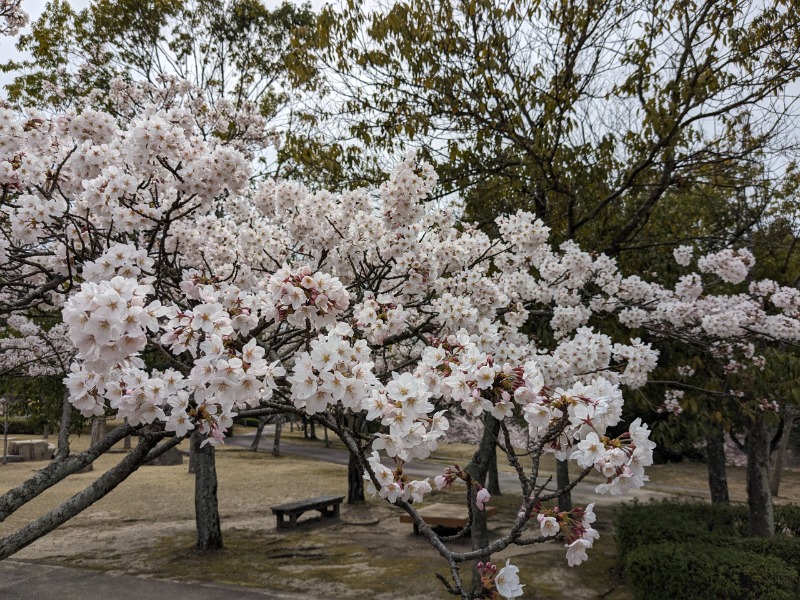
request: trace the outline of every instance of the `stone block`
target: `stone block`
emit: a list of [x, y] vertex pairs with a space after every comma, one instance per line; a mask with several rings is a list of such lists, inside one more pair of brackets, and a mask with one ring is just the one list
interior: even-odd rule
[[158, 466], [168, 466], [179, 465], [183, 463], [183, 455], [178, 448], [172, 448], [155, 459], [145, 464], [147, 465]]
[[53, 453], [53, 448], [48, 442], [40, 440], [23, 440], [19, 441], [15, 441], [9, 444], [9, 454], [21, 456], [23, 461], [36, 461], [51, 460]]

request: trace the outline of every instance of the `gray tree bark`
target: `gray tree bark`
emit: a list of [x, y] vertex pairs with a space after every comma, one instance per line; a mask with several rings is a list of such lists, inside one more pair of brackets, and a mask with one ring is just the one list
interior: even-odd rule
[[[558, 490], [564, 490], [570, 485], [569, 464], [567, 460], [556, 460], [556, 480]], [[571, 492], [569, 489], [558, 496], [558, 506], [560, 511], [565, 512], [572, 510]]]
[[193, 429], [190, 438], [190, 449], [188, 465], [188, 472], [192, 474], [196, 474], [198, 466], [198, 458], [196, 450], [202, 440], [201, 435], [197, 429]]
[[724, 449], [724, 430], [722, 425], [712, 425], [706, 436], [709, 490], [710, 490], [712, 504], [729, 504], [730, 502], [726, 471], [726, 461]]
[[787, 405], [784, 410], [784, 424], [775, 459], [772, 474], [770, 490], [773, 497], [777, 497], [779, 493], [785, 460], [792, 430], [797, 412], [795, 407], [791, 405]]
[[7, 558], [50, 532], [87, 508], [110, 492], [148, 460], [155, 458], [176, 445], [180, 441], [174, 438], [156, 447], [162, 435], [144, 435], [135, 449], [126, 455], [121, 462], [101, 476], [89, 486], [59, 506], [24, 527], [15, 533], [0, 540], [0, 560]]
[[[486, 485], [486, 480], [492, 460], [496, 460], [496, 443], [500, 428], [500, 422], [486, 412], [484, 419], [484, 429], [479, 446], [465, 469], [472, 477], [482, 485]], [[476, 550], [488, 546], [489, 542], [488, 527], [486, 512], [478, 510], [475, 500], [475, 495], [471, 494], [473, 520], [471, 526], [471, 535], [472, 549]], [[472, 581], [474, 591], [480, 587], [480, 576], [475, 568], [477, 561], [473, 567], [473, 576]], [[490, 556], [484, 559], [489, 560]]]
[[[69, 389], [65, 386], [62, 402], [62, 412], [59, 425], [58, 442], [58, 446], [54, 458], [57, 462], [69, 457], [70, 447], [69, 439], [70, 427], [70, 420], [72, 408], [70, 401]], [[129, 426], [125, 421], [125, 427]]]
[[[123, 447], [126, 451], [131, 449], [131, 436], [126, 436], [123, 443]], [[128, 423], [127, 416], [124, 420], [125, 424], [127, 424]]]
[[760, 414], [748, 431], [747, 440], [747, 491], [749, 514], [749, 535], [756, 537], [771, 537], [774, 533], [774, 513], [770, 489], [769, 466], [769, 438], [766, 425], [762, 416]]
[[[352, 505], [365, 502], [364, 481], [363, 477], [364, 471], [364, 467], [360, 463], [356, 454], [350, 451], [348, 461], [348, 481], [347, 504]], [[354, 431], [362, 431], [364, 424], [364, 419], [357, 415], [351, 413], [347, 417], [349, 425]]]
[[256, 431], [253, 441], [250, 448], [254, 452], [258, 450], [261, 438], [268, 418], [265, 416], [259, 419], [259, 424]]
[[360, 466], [357, 456], [350, 451], [348, 463], [348, 484], [347, 501], [348, 505], [353, 505], [365, 502], [363, 471]]
[[[107, 433], [106, 422], [106, 416], [96, 416], [92, 418], [90, 445], [94, 445], [104, 438]], [[88, 466], [87, 470], [94, 470], [91, 462]]]
[[277, 414], [275, 418], [275, 430], [273, 444], [272, 454], [275, 458], [280, 456], [280, 440], [282, 428], [283, 415]]
[[493, 448], [494, 458], [490, 460], [487, 476], [486, 488], [492, 496], [497, 496], [502, 495], [499, 482], [498, 464], [497, 463], [498, 458], [496, 446]]
[[218, 485], [215, 464], [215, 448], [210, 444], [201, 447], [202, 437], [192, 435], [192, 451], [196, 457], [195, 484], [195, 510], [197, 537], [195, 548], [196, 552], [204, 552], [221, 549], [223, 544], [218, 507], [217, 492]]

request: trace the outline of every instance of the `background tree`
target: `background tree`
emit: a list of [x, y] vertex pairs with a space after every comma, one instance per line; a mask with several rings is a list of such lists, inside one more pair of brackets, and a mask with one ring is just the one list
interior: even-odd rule
[[794, 166], [774, 165], [794, 143], [792, 121], [799, 107], [785, 92], [798, 77], [798, 12], [793, 2], [629, 2], [622, 0], [547, 3], [534, 0], [410, 0], [372, 11], [353, 1], [341, 11], [325, 8], [315, 27], [295, 42], [307, 62], [329, 78], [319, 92], [332, 91], [316, 110], [328, 110], [334, 133], [392, 153], [419, 146], [440, 172], [443, 193], [458, 192], [470, 220], [491, 222], [494, 215], [522, 208], [530, 210], [552, 227], [558, 239], [576, 239], [600, 252], [642, 251], [638, 238], [659, 209], [678, 191], [692, 189], [666, 231], [660, 218], [648, 231], [652, 243], [674, 242], [695, 224], [692, 206], [703, 206], [702, 187], [716, 187], [721, 180], [740, 189], [742, 202], [762, 185], [775, 189]]

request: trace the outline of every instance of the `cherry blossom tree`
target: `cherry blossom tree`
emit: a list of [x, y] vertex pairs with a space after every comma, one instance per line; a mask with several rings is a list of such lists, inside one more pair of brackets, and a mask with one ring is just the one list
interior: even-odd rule
[[[750, 274], [756, 259], [747, 249], [726, 249], [697, 258], [697, 272], [681, 276], [673, 295], [664, 295], [657, 287], [646, 293], [650, 314], [637, 309], [632, 315], [637, 325], [660, 337], [666, 335], [683, 340], [693, 354], [702, 358], [706, 371], [714, 369], [725, 384], [722, 388], [708, 386], [706, 377], [687, 364], [671, 364], [672, 379], [660, 382], [667, 386], [663, 404], [657, 412], [672, 413], [677, 419], [684, 411], [686, 393], [700, 393], [708, 397], [710, 417], [718, 422], [726, 418], [747, 431], [747, 471], [750, 529], [751, 535], [770, 536], [774, 531], [769, 471], [770, 442], [767, 425], [779, 421], [780, 406], [776, 400], [792, 402], [781, 381], [789, 376], [787, 350], [796, 347], [800, 293], [796, 288], [780, 286], [769, 280], [755, 278]], [[693, 247], [683, 246], [674, 251], [676, 263], [688, 268], [694, 260]], [[727, 488], [724, 482], [716, 482], [710, 469], [709, 481], [712, 487], [712, 500], [727, 499]], [[715, 484], [724, 486], [723, 494], [713, 488]], [[712, 293], [720, 288], [726, 289], [728, 294]]]
[[[269, 128], [255, 113], [225, 113], [200, 101], [180, 83], [142, 95], [135, 86], [113, 81], [109, 98], [119, 106], [116, 116], [88, 107], [56, 116], [0, 110], [0, 313], [4, 329], [17, 329], [37, 311], [61, 310], [64, 336], [74, 357], [67, 374], [68, 402], [86, 417], [111, 411], [128, 422], [73, 458], [60, 444], [56, 460], [26, 482], [0, 496], [1, 519], [132, 433], [140, 436], [138, 447], [85, 490], [0, 543], [0, 557], [7, 557], [104, 496], [142, 464], [195, 431], [211, 462], [203, 489], [214, 489], [213, 447], [222, 443], [234, 416], [256, 416], [275, 411], [307, 416], [337, 434], [359, 461], [368, 489], [407, 511], [450, 570], [443, 584], [460, 598], [521, 595], [516, 566], [493, 566], [490, 557], [513, 544], [526, 545], [555, 540], [565, 544], [568, 565], [583, 562], [596, 537], [594, 504], [562, 510], [551, 503], [596, 469], [606, 478], [596, 492], [616, 495], [644, 485], [653, 447], [647, 427], [637, 418], [621, 436], [608, 435], [623, 416], [623, 389], [643, 386], [659, 355], [650, 344], [619, 331], [643, 329], [662, 335], [692, 335], [737, 343], [748, 336], [793, 341], [800, 335], [795, 293], [768, 282], [751, 288], [748, 295], [707, 294], [700, 274], [690, 274], [673, 289], [620, 274], [614, 259], [582, 251], [573, 241], [551, 248], [548, 228], [530, 212], [497, 217], [497, 238], [459, 220], [455, 210], [427, 200], [437, 180], [433, 169], [408, 157], [376, 191], [360, 189], [337, 195], [281, 180], [251, 181], [251, 160], [270, 142]], [[468, 533], [442, 537], [425, 524], [416, 507], [434, 487], [444, 489], [462, 483], [472, 522], [492, 499], [470, 471], [451, 464], [433, 482], [409, 478], [405, 465], [428, 457], [446, 437], [453, 409], [479, 420], [487, 413], [497, 421], [498, 444], [520, 483], [520, 507], [509, 532], [468, 552], [455, 552], [447, 545]], [[743, 250], [702, 258], [699, 269], [737, 279], [750, 260]], [[576, 462], [579, 473], [561, 490], [540, 473], [541, 457], [547, 453]], [[510, 420], [526, 422], [532, 447], [521, 453], [511, 441]], [[252, 135], [235, 141], [215, 134], [233, 119]], [[460, 564], [481, 560], [475, 589], [463, 582]], [[218, 525], [200, 533], [199, 547], [221, 545]], [[350, 426], [356, 414], [376, 424], [377, 433], [367, 434]], [[540, 339], [528, 332], [543, 328], [550, 333]]]
[[[363, 463], [369, 487], [412, 513], [430, 540], [451, 564], [452, 587], [463, 594], [457, 563], [488, 556], [520, 538], [532, 514], [541, 514], [551, 492], [538, 479], [538, 461], [525, 473], [510, 443], [503, 447], [519, 472], [524, 498], [513, 534], [493, 546], [460, 556], [423, 523], [409, 500], [421, 501], [432, 485], [403, 475], [403, 464], [429, 455], [447, 431], [446, 406], [456, 403], [474, 418], [487, 411], [499, 419], [521, 414], [531, 423], [540, 456], [545, 450], [566, 454], [590, 429], [602, 434], [620, 418], [622, 399], [618, 383], [644, 381], [656, 354], [642, 343], [616, 344], [586, 328], [572, 335], [592, 312], [581, 304], [581, 288], [601, 281], [612, 262], [589, 257], [571, 245], [555, 253], [546, 248], [547, 228], [526, 213], [498, 219], [504, 236], [497, 240], [458, 224], [452, 211], [429, 206], [423, 201], [436, 180], [430, 168], [405, 160], [375, 196], [362, 189], [336, 197], [282, 181], [250, 186], [247, 151], [203, 134], [217, 115], [185, 106], [177, 93], [127, 119], [91, 110], [51, 117], [2, 111], [3, 270], [3, 313], [13, 321], [36, 310], [59, 308], [76, 357], [67, 378], [71, 404], [88, 417], [112, 410], [129, 422], [77, 461], [65, 457], [1, 499], [5, 515], [127, 433], [151, 425], [136, 450], [79, 497], [1, 543], [6, 556], [109, 491], [145, 459], [197, 429], [206, 447], [220, 444], [235, 415], [275, 409], [309, 415], [339, 435]], [[607, 492], [642, 485], [650, 445], [646, 429], [637, 425], [625, 439], [616, 441]], [[555, 349], [540, 348], [518, 328], [527, 318], [526, 303], [553, 304], [556, 293], [579, 301], [573, 308], [556, 307], [552, 321], [560, 341]], [[570, 562], [580, 562], [592, 540], [590, 523], [577, 513], [553, 513], [568, 529]], [[471, 504], [481, 510], [489, 495], [468, 473], [453, 465], [435, 482], [442, 488], [464, 479]], [[348, 429], [347, 414], [361, 412], [385, 428], [371, 437]], [[564, 360], [580, 343], [599, 349], [590, 366]], [[161, 357], [164, 368], [148, 368], [147, 356]], [[379, 462], [380, 450], [393, 462], [393, 470]], [[641, 360], [615, 364], [621, 355]], [[531, 266], [543, 272], [541, 279], [529, 274]], [[587, 458], [581, 478], [593, 467]]]

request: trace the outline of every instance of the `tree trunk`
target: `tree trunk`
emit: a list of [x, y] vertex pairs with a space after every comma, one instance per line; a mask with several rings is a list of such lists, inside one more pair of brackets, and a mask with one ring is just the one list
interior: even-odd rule
[[771, 537], [774, 532], [774, 514], [770, 490], [769, 469], [769, 439], [766, 426], [762, 415], [758, 415], [756, 421], [750, 427], [747, 437], [747, 491], [749, 514], [749, 535], [757, 537]]
[[275, 418], [275, 428], [273, 445], [272, 454], [275, 458], [280, 456], [280, 440], [282, 427], [282, 423], [283, 417], [279, 413]]
[[95, 416], [92, 421], [91, 438], [90, 444], [93, 445], [97, 443], [107, 434], [106, 421], [106, 416]]
[[348, 472], [348, 483], [347, 504], [353, 505], [365, 502], [363, 471], [360, 467], [356, 455], [349, 451]]
[[712, 504], [730, 504], [726, 472], [726, 462], [724, 448], [724, 430], [722, 425], [713, 425], [706, 435], [708, 470], [708, 480]]
[[310, 423], [310, 433], [309, 438], [313, 440], [317, 440], [318, 438], [316, 434], [315, 423], [314, 419], [309, 419]]
[[190, 449], [188, 465], [188, 472], [191, 474], [196, 474], [198, 467], [198, 458], [196, 450], [202, 440], [201, 439], [201, 435], [197, 429], [193, 429], [190, 438]]
[[773, 468], [771, 483], [771, 493], [773, 497], [778, 497], [782, 475], [791, 434], [796, 414], [795, 406], [787, 405], [784, 410], [784, 425], [777, 452]]
[[[489, 414], [485, 412], [484, 423], [484, 429], [478, 449], [465, 469], [477, 481], [482, 485], [485, 485], [491, 462], [496, 459], [496, 444], [500, 426], [500, 422]], [[475, 500], [475, 493], [471, 497], [473, 519], [471, 526], [471, 535], [472, 549], [476, 550], [488, 546], [489, 540], [487, 519], [485, 511], [478, 510]], [[476, 570], [477, 560], [473, 565], [473, 574], [472, 583], [474, 592], [480, 588], [480, 576]], [[488, 561], [491, 557], [485, 557], [484, 561]]]
[[223, 545], [218, 508], [217, 493], [217, 478], [215, 464], [215, 449], [210, 443], [201, 448], [201, 435], [192, 436], [193, 451], [196, 457], [195, 486], [195, 511], [197, 535], [195, 550], [199, 552], [204, 552], [221, 549]]
[[49, 423], [46, 422], [44, 425], [43, 439], [48, 441], [50, 432], [49, 429]]
[[[69, 390], [65, 385], [62, 401], [62, 412], [59, 425], [57, 449], [54, 457], [56, 461], [61, 461], [65, 459], [69, 456], [70, 450], [69, 436], [70, 430], [70, 420], [72, 409], [70, 402], [70, 397]], [[128, 424], [126, 419], [124, 426], [126, 429]]]
[[176, 445], [179, 440], [173, 439], [154, 448], [160, 438], [156, 436], [143, 436], [135, 450], [125, 456], [121, 462], [105, 473], [89, 486], [59, 506], [24, 527], [15, 533], [0, 540], [0, 560], [7, 558], [55, 529], [109, 493], [146, 461], [155, 458]]
[[259, 424], [253, 441], [250, 448], [254, 452], [258, 450], [263, 431], [267, 421], [267, 417], [265, 416], [259, 419]]
[[486, 486], [489, 493], [493, 496], [497, 496], [502, 495], [499, 482], [498, 466], [497, 463], [498, 458], [496, 449], [496, 445], [493, 449], [494, 455], [495, 453], [494, 459], [490, 460]]
[[[123, 447], [126, 451], [131, 449], [131, 436], [126, 436], [123, 443]], [[127, 426], [128, 422], [127, 416], [124, 420], [124, 422]]]
[[7, 464], [8, 440], [8, 432], [9, 426], [8, 413], [7, 408], [4, 412], [4, 423], [3, 446], [3, 464]]
[[[570, 483], [569, 468], [569, 464], [567, 460], [556, 460], [556, 471], [557, 489], [562, 490], [568, 487]], [[572, 510], [571, 491], [567, 491], [559, 495], [558, 500], [558, 507], [560, 511], [565, 512]]]
[[[107, 435], [106, 420], [106, 416], [96, 416], [92, 418], [90, 446], [93, 446], [97, 444]], [[93, 465], [90, 463], [85, 470], [89, 471], [93, 470]]]

